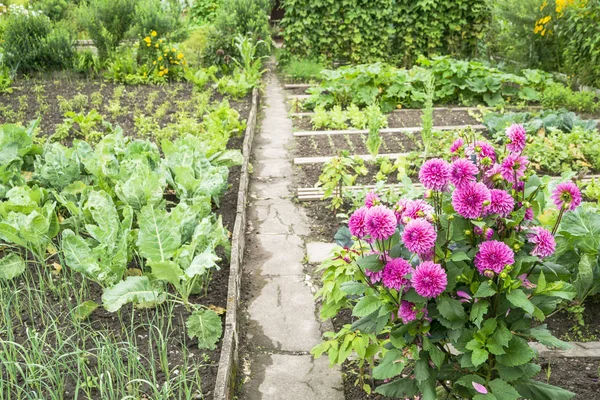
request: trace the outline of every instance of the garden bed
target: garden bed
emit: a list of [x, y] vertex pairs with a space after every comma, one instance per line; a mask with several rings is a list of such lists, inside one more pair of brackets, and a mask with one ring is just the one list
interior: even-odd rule
[[[137, 393], [144, 393], [150, 398], [155, 398], [156, 388], [167, 387], [175, 397], [186, 391], [194, 398], [213, 399], [218, 372], [223, 367], [219, 361], [226, 347], [231, 345], [227, 340], [229, 318], [224, 316], [227, 308], [231, 307], [230, 268], [238, 252], [233, 250], [231, 261], [222, 249], [217, 254], [221, 259], [205, 292], [190, 298], [191, 304], [202, 304], [220, 314], [226, 335], [222, 337], [213, 349], [198, 349], [198, 339], [188, 339], [186, 321], [190, 313], [182, 304], [166, 303], [151, 309], [130, 305], [123, 306], [119, 312], [111, 313], [101, 308], [95, 309], [88, 318], [80, 321], [75, 326], [71, 317], [83, 300], [101, 303], [102, 287], [68, 268], [57, 254], [45, 265], [30, 264], [24, 276], [16, 279], [5, 293], [27, 293], [22, 302], [3, 301], [11, 306], [2, 312], [10, 313], [15, 330], [11, 327], [0, 327], [0, 339], [9, 338], [29, 352], [36, 352], [31, 332], [43, 332], [43, 345], [56, 350], [55, 358], [61, 357], [61, 368], [67, 369], [58, 387], [50, 380], [46, 385], [48, 392], [63, 393], [64, 398], [70, 398], [77, 392], [79, 398], [98, 398], [104, 395], [100, 374], [81, 383], [79, 375], [69, 374], [78, 364], [82, 355], [89, 359], [90, 368], [103, 369], [99, 354], [102, 350], [91, 336], [100, 338], [117, 349], [111, 359], [125, 369], [129, 366], [144, 371], [139, 375], [123, 375], [124, 370], [110, 371], [106, 365], [106, 373], [116, 375], [115, 380], [127, 380], [141, 377], [150, 379], [155, 388], [140, 380], [134, 384]], [[154, 97], [167, 113], [160, 119], [161, 127], [179, 120], [182, 111], [194, 115], [198, 104], [192, 100], [194, 96], [193, 85], [179, 84], [164, 86], [121, 86], [98, 81], [41, 81], [20, 81], [18, 86], [23, 90], [0, 96], [4, 112], [12, 105], [20, 105], [18, 119], [7, 119], [3, 113], [0, 122], [18, 122], [23, 123], [36, 118], [36, 109], [48, 101], [41, 125], [41, 136], [49, 136], [63, 120], [58, 101], [35, 98], [34, 90], [53, 96], [61, 95], [68, 101], [100, 92], [106, 100], [119, 87], [123, 88], [122, 106], [131, 111], [117, 116], [109, 121], [123, 127], [126, 135], [136, 136], [134, 114], [144, 108], [151, 116], [155, 109], [147, 106], [148, 97]], [[247, 190], [247, 164], [244, 171], [242, 165], [229, 168], [228, 188], [220, 200], [220, 208], [213, 210], [222, 219], [224, 228], [235, 234], [234, 228], [243, 223], [239, 205], [239, 190]], [[240, 120], [253, 119], [248, 125], [253, 129], [257, 111], [251, 112], [253, 103], [250, 97], [230, 102], [231, 107], [240, 112]], [[245, 150], [246, 160], [249, 152], [244, 129], [240, 135], [233, 135], [227, 144], [227, 149]], [[13, 396], [23, 392], [18, 386], [5, 389]], [[222, 96], [209, 93], [208, 101], [222, 101]], [[136, 259], [129, 266], [131, 274], [136, 274]], [[80, 107], [80, 111], [87, 112], [92, 109], [89, 103]], [[73, 352], [66, 354], [61, 353], [66, 346], [72, 348]], [[71, 143], [74, 137], [69, 135], [63, 142]], [[0, 373], [0, 381], [6, 378], [5, 371]], [[102, 107], [110, 107], [110, 103], [102, 102]], [[52, 329], [48, 331], [48, 321], [52, 321]], [[165, 193], [168, 200], [174, 200], [170, 194]], [[37, 307], [31, 307], [31, 301], [36, 303]], [[177, 101], [171, 100], [176, 92]], [[46, 362], [53, 362], [50, 355]], [[234, 246], [240, 239], [234, 238]]]
[[[178, 123], [182, 116], [196, 117], [200, 122], [204, 113], [201, 108], [211, 103], [220, 102], [225, 98], [215, 91], [199, 91], [190, 83], [177, 83], [160, 86], [148, 85], [129, 86], [112, 83], [99, 79], [85, 79], [70, 75], [53, 79], [42, 79], [20, 80], [14, 84], [12, 93], [0, 93], [0, 123], [20, 123], [24, 125], [41, 116], [40, 128], [43, 136], [49, 136], [55, 133], [57, 126], [65, 120], [64, 114], [70, 111], [87, 115], [93, 110], [97, 111], [104, 120], [121, 127], [126, 135], [148, 137], [148, 131], [155, 127], [163, 128], [170, 124]], [[251, 97], [236, 100], [229, 100], [230, 107], [238, 111], [242, 120], [247, 119], [251, 108]]]

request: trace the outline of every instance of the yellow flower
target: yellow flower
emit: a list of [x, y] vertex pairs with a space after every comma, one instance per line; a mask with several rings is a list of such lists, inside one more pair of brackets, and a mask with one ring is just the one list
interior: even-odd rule
[[158, 48], [159, 46], [158, 42], [156, 45], [155, 43], [155, 48]]
[[548, 5], [547, 1], [544, 1], [540, 8], [540, 11], [544, 11], [542, 10]]
[[167, 67], [163, 72], [166, 74], [168, 74], [169, 70]]
[[161, 64], [160, 69], [161, 70], [165, 69], [164, 68]]
[[156, 37], [157, 36], [157, 32], [153, 30], [151, 33], [152, 38], [153, 37]]
[[184, 57], [183, 53], [179, 53], [177, 56], [178, 59], [183, 59]]
[[155, 61], [153, 61], [153, 65], [156, 65], [157, 62]]
[[172, 52], [174, 52], [174, 53], [178, 51], [174, 48], [172, 48]]
[[161, 56], [159, 56], [158, 59], [158, 61], [162, 61], [163, 57]]

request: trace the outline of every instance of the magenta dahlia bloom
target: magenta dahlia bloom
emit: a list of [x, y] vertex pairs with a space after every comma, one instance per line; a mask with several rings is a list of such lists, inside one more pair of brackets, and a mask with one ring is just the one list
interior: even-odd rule
[[452, 197], [452, 204], [456, 212], [463, 217], [470, 219], [476, 219], [482, 216], [485, 207], [490, 201], [491, 196], [490, 191], [483, 183], [473, 182], [469, 182], [469, 183], [460, 188], [455, 190]]
[[374, 272], [368, 269], [365, 269], [365, 275], [369, 278], [372, 283], [376, 283], [381, 281], [383, 276], [383, 270], [377, 271], [379, 272]]
[[563, 182], [557, 185], [551, 196], [555, 204], [558, 209], [562, 209], [574, 211], [581, 203], [582, 198], [581, 193], [579, 189], [576, 184], [570, 181], [566, 181], [568, 182]]
[[545, 258], [550, 256], [555, 253], [556, 244], [555, 240], [551, 232], [541, 227], [533, 227], [527, 235], [528, 242], [535, 244], [535, 245], [530, 255], [541, 257], [539, 258]]
[[476, 141], [474, 145], [472, 144], [467, 147], [465, 151], [465, 155], [469, 157], [473, 154], [477, 154], [479, 161], [480, 165], [484, 159], [488, 159], [490, 164], [496, 162], [496, 153], [494, 147], [490, 143], [483, 141]]
[[446, 273], [441, 266], [430, 261], [426, 261], [418, 266], [412, 276], [411, 282], [415, 290], [420, 296], [428, 298], [434, 298], [440, 295], [447, 288], [447, 277]]
[[488, 170], [486, 170], [483, 176], [483, 182], [490, 188], [494, 188], [496, 185], [496, 183], [503, 181], [501, 166], [495, 162]]
[[516, 154], [509, 154], [503, 161], [501, 165], [500, 170], [502, 176], [505, 180], [509, 182], [516, 183], [515, 179], [516, 177], [517, 182], [524, 174], [527, 166], [529, 162], [527, 157]]
[[437, 234], [432, 224], [421, 218], [410, 220], [404, 230], [402, 236], [402, 240], [406, 248], [413, 253], [424, 254], [431, 250], [435, 245]]
[[525, 212], [524, 219], [524, 220], [528, 221], [532, 221], [534, 218], [534, 212], [532, 208], [527, 208]]
[[[406, 301], [402, 300], [398, 313], [398, 317], [399, 317], [405, 325], [415, 320], [417, 315], [419, 311], [415, 304], [411, 302]], [[420, 310], [426, 312], [426, 309]]]
[[371, 236], [372, 238], [381, 240], [390, 238], [396, 231], [397, 223], [395, 215], [393, 211], [382, 205], [376, 206], [369, 209], [366, 214], [366, 227], [367, 231]]
[[512, 124], [506, 131], [507, 138], [509, 139], [507, 143], [507, 149], [512, 152], [518, 154], [522, 153], [526, 146], [526, 133], [525, 129], [522, 125], [518, 124]]
[[381, 203], [379, 196], [374, 192], [370, 191], [366, 196], [365, 201], [365, 207], [370, 208]]
[[392, 289], [399, 291], [404, 287], [410, 284], [410, 280], [406, 277], [413, 272], [412, 266], [405, 260], [401, 258], [397, 258], [395, 259], [391, 259], [386, 265], [383, 270], [383, 283], [387, 288]]
[[445, 191], [447, 187], [450, 177], [450, 167], [449, 163], [442, 159], [437, 158], [426, 161], [421, 168], [419, 172], [419, 179], [421, 183], [427, 189], [438, 191]]
[[457, 138], [452, 144], [450, 148], [450, 152], [454, 154], [452, 155], [455, 155], [461, 151], [462, 151], [464, 144], [464, 140], [461, 138]]
[[484, 209], [488, 215], [497, 214], [502, 217], [508, 217], [513, 210], [515, 203], [513, 197], [507, 192], [503, 190], [497, 189], [491, 189], [490, 192], [490, 204]]
[[428, 221], [432, 219], [434, 213], [434, 209], [430, 204], [423, 200], [419, 199], [407, 202], [404, 210], [402, 214], [402, 218], [407, 218], [411, 219], [424, 218], [428, 220]]
[[484, 237], [486, 240], [490, 240], [493, 236], [494, 232], [494, 230], [488, 227], [482, 228], [481, 228], [475, 225], [474, 230], [475, 235]]
[[450, 182], [458, 188], [464, 186], [466, 183], [471, 182], [476, 180], [476, 176], [479, 171], [478, 167], [472, 162], [468, 159], [463, 158], [454, 161], [451, 165], [451, 171]]
[[491, 271], [496, 274], [498, 274], [503, 271], [506, 266], [514, 264], [514, 253], [510, 248], [510, 247], [503, 242], [494, 240], [480, 243], [479, 250], [475, 258], [475, 265], [481, 275], [484, 275], [486, 271]]
[[409, 204], [413, 201], [409, 199], [401, 198], [393, 207], [393, 208], [397, 221], [398, 224], [401, 223], [402, 217], [406, 209], [408, 204]]
[[351, 216], [348, 223], [349, 229], [352, 235], [360, 239], [364, 238], [368, 233], [366, 225], [366, 217], [368, 210], [366, 207], [361, 207], [356, 210]]

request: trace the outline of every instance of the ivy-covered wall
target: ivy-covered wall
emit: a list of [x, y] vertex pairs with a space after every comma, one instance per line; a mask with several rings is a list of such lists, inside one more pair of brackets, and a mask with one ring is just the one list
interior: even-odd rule
[[285, 11], [285, 17], [282, 22], [286, 53], [303, 57], [318, 58], [346, 63], [364, 63], [384, 60], [409, 66], [421, 54], [428, 56], [435, 54], [470, 55], [475, 52], [477, 42], [483, 35], [484, 30], [491, 16], [491, 11], [484, 0], [288, 0], [282, 0]]

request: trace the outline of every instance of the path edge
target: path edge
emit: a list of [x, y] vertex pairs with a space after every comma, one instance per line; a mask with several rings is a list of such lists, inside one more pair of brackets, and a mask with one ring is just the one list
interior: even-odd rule
[[214, 392], [214, 400], [232, 400], [234, 396], [238, 362], [239, 340], [238, 309], [240, 299], [241, 273], [241, 267], [243, 260], [245, 245], [246, 217], [246, 206], [248, 194], [250, 171], [250, 157], [257, 124], [260, 96], [258, 88], [254, 88], [252, 94], [252, 107], [248, 118], [243, 147], [243, 160], [240, 177], [236, 215], [232, 238], [231, 257], [226, 312], [225, 326], [217, 375]]

